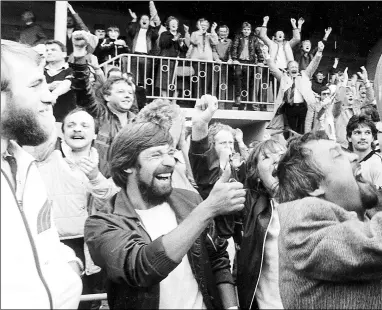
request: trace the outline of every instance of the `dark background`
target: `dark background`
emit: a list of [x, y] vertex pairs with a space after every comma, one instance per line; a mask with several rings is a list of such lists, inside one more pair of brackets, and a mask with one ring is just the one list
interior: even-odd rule
[[[290, 18], [296, 18], [302, 17], [306, 20], [303, 26], [302, 39], [307, 39], [316, 34], [324, 35], [324, 29], [331, 25], [333, 29], [329, 42], [337, 41], [337, 46], [340, 53], [345, 46], [341, 46], [341, 41], [354, 43], [356, 49], [354, 53], [362, 57], [366, 57], [371, 49], [382, 36], [382, 1], [286, 1], [282, 2], [270, 1], [162, 1], [156, 1], [155, 5], [163, 23], [169, 15], [174, 15], [190, 26], [190, 31], [195, 30], [195, 22], [199, 17], [204, 17], [219, 24], [225, 24], [229, 26], [231, 35], [238, 30], [243, 21], [248, 21], [254, 26], [261, 26], [263, 17], [267, 15], [270, 16], [269, 27], [269, 34], [279, 29], [284, 31], [287, 36], [291, 36], [291, 29]], [[128, 1], [124, 2], [118, 1], [76, 1], [74, 5], [79, 6], [115, 10], [125, 13], [130, 20], [129, 8], [138, 15], [149, 13], [148, 6], [148, 1]]]

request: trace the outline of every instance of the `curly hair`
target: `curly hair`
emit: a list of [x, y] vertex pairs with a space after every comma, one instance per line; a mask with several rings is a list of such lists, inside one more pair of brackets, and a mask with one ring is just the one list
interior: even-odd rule
[[209, 126], [208, 133], [208, 138], [209, 146], [213, 146], [215, 142], [215, 137], [221, 130], [227, 131], [231, 133], [234, 138], [235, 136], [235, 132], [233, 128], [231, 126], [227, 125], [217, 122], [216, 122]]
[[168, 129], [171, 128], [174, 119], [181, 115], [181, 111], [179, 106], [175, 104], [172, 104], [169, 100], [165, 99], [159, 99], [154, 100], [143, 108], [138, 114], [135, 119], [135, 122], [138, 123], [149, 122], [154, 123]]

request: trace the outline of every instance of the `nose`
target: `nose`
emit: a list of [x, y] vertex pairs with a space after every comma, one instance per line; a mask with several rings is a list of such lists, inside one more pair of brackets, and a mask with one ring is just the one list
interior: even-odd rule
[[175, 165], [175, 159], [173, 155], [166, 154], [163, 159], [162, 164], [164, 166], [170, 167], [174, 167]]
[[46, 104], [52, 104], [54, 99], [52, 94], [49, 90], [46, 82], [43, 82], [41, 93], [40, 99], [41, 101], [42, 102]]

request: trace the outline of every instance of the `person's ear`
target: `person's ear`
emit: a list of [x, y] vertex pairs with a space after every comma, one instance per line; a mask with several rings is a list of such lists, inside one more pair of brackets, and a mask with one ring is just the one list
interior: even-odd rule
[[321, 184], [317, 189], [313, 191], [308, 193], [309, 196], [315, 197], [319, 197], [324, 195], [325, 194], [325, 190]]
[[104, 94], [106, 95], [103, 95], [104, 100], [107, 102], [111, 101], [109, 100], [110, 96], [111, 95]]
[[348, 137], [347, 135], [347, 141], [351, 143], [352, 141], [351, 142], [351, 137]]

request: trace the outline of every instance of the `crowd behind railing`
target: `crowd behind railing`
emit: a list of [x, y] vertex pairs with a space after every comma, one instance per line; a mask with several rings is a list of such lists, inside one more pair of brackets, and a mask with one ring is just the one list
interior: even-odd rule
[[[264, 16], [261, 27], [253, 29], [251, 23], [243, 22], [238, 33], [230, 40], [228, 27], [200, 18], [193, 33], [183, 24], [185, 35], [179, 34], [179, 20], [171, 16], [162, 24], [154, 3], [149, 1], [150, 14], [139, 17], [132, 11], [125, 37], [121, 37], [119, 27], [96, 25], [92, 34], [70, 4], [67, 28], [67, 44], [54, 40], [47, 40], [30, 10], [21, 15], [26, 25], [19, 40], [33, 47], [2, 39], [1, 68], [2, 206], [7, 206], [2, 217], [2, 271], [2, 308], [46, 308], [57, 309], [99, 308], [106, 295], [110, 309], [191, 308], [195, 309], [376, 308], [382, 308], [381, 291], [382, 245], [382, 161], [378, 140], [382, 132], [373, 86], [364, 67], [350, 78], [347, 68], [340, 71], [337, 57], [327, 72], [317, 71], [332, 29], [326, 28], [324, 37], [313, 50], [309, 39], [300, 43], [304, 19], [291, 19], [293, 37], [287, 41], [282, 30], [269, 39], [267, 32], [269, 17]], [[273, 111], [272, 118], [259, 141], [248, 141], [242, 130], [212, 120], [217, 108], [251, 111]], [[178, 104], [183, 101], [193, 109], [191, 127], [186, 127], [185, 118]], [[377, 70], [377, 79], [382, 70], [382, 59]]]

